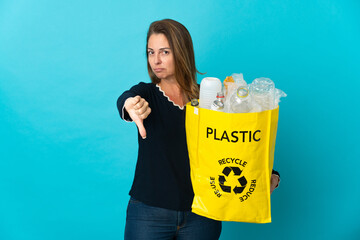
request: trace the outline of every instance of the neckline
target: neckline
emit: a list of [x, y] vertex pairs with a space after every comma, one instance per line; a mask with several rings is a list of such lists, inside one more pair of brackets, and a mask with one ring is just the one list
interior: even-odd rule
[[184, 108], [185, 106], [182, 107], [171, 100], [165, 93], [157, 83], [156, 86], [163, 95], [163, 96], [167, 98], [168, 101], [172, 103], [176, 108], [177, 106], [180, 110], [184, 110]]

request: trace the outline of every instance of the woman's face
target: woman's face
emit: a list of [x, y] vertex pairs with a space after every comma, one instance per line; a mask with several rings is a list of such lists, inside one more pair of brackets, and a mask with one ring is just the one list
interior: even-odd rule
[[148, 61], [154, 74], [161, 80], [175, 80], [175, 66], [173, 52], [171, 48], [165, 35], [163, 34], [152, 34], [148, 41]]

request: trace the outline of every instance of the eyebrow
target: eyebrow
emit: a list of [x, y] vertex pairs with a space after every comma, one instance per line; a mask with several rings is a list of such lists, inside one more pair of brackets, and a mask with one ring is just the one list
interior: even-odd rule
[[[171, 51], [171, 48], [169, 47], [166, 47], [158, 49], [161, 50], [170, 49]], [[148, 50], [154, 50], [152, 48], [148, 48]]]

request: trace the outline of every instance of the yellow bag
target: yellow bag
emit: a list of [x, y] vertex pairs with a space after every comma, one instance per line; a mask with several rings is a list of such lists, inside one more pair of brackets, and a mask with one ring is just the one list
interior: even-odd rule
[[252, 113], [224, 113], [191, 106], [189, 102], [186, 107], [186, 132], [191, 171], [191, 179], [195, 195], [192, 206], [192, 212], [210, 218], [223, 221], [230, 221], [264, 223], [271, 222], [270, 199], [270, 181], [272, 172], [278, 119], [278, 109]]

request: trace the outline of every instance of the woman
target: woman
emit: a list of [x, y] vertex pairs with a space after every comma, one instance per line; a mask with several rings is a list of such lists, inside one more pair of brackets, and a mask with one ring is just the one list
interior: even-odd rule
[[198, 98], [199, 90], [196, 78], [196, 68], [192, 41], [188, 30], [181, 24], [173, 20], [167, 19], [153, 22], [148, 30], [146, 47], [148, 63], [148, 70], [152, 83], [140, 83], [122, 94], [117, 101], [118, 110], [122, 118], [127, 121], [135, 121], [139, 131], [138, 137], [139, 149], [134, 181], [130, 193], [131, 198], [128, 204], [125, 232], [125, 239], [193, 239], [199, 240], [203, 239], [210, 240], [219, 238], [221, 231], [221, 222], [199, 216], [191, 212], [191, 205], [194, 196], [190, 178], [190, 171], [185, 132], [185, 116], [184, 105], [193, 98]]

